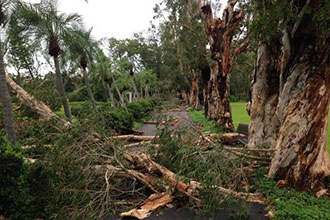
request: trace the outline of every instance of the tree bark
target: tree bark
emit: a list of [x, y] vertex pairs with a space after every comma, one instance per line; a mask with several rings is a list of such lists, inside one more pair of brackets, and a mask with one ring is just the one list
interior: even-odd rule
[[71, 114], [67, 98], [66, 97], [65, 91], [64, 87], [61, 73], [60, 69], [59, 60], [57, 56], [53, 56], [54, 60], [56, 76], [57, 86], [59, 94], [61, 98], [65, 114], [66, 117], [69, 122], [71, 122]]
[[[330, 49], [329, 38], [324, 34], [320, 25], [312, 16], [317, 13], [322, 4], [312, 0], [305, 2], [312, 12], [304, 14], [303, 8], [296, 2], [292, 2], [292, 7], [301, 10], [295, 23], [283, 22], [287, 27], [280, 28], [279, 32], [274, 31], [274, 35], [269, 37], [258, 49], [258, 60], [255, 72], [256, 76], [253, 83], [251, 121], [249, 139], [249, 147], [253, 148], [259, 145], [268, 145], [275, 151], [270, 166], [268, 177], [279, 180], [278, 185], [290, 185], [299, 190], [311, 190], [318, 192], [325, 190], [330, 194], [330, 160], [327, 150], [326, 139], [330, 98]], [[277, 39], [279, 35], [283, 35], [280, 43]]]
[[145, 98], [149, 98], [149, 84], [150, 83], [146, 82], [145, 89]]
[[131, 79], [132, 86], [135, 94], [136, 94], [138, 100], [142, 99], [141, 98], [140, 94], [137, 88], [134, 78], [134, 76], [132, 76]]
[[16, 137], [14, 120], [13, 113], [13, 109], [7, 85], [6, 75], [5, 70], [5, 66], [3, 53], [2, 49], [3, 47], [1, 39], [0, 40], [0, 100], [2, 104], [3, 110], [3, 114], [4, 124], [8, 139], [12, 144], [16, 144]]
[[83, 74], [84, 80], [86, 87], [89, 98], [92, 105], [95, 110], [96, 108], [96, 102], [91, 89], [89, 79], [87, 72], [85, 68], [82, 68], [82, 72]]
[[230, 104], [230, 77], [233, 63], [237, 55], [246, 49], [249, 44], [248, 39], [244, 40], [240, 46], [233, 51], [231, 51], [231, 45], [234, 32], [239, 26], [244, 17], [243, 11], [238, 9], [234, 10], [237, 0], [228, 1], [226, 9], [224, 10], [222, 19], [214, 19], [211, 6], [208, 4], [201, 7], [200, 11], [202, 20], [204, 24], [204, 29], [208, 37], [209, 42], [211, 46], [211, 57], [213, 61], [211, 67], [211, 75], [207, 85], [208, 90], [207, 94], [208, 96], [206, 113], [207, 119], [214, 119], [218, 125], [222, 126], [227, 130], [233, 130], [234, 126], [233, 126], [231, 109]]
[[123, 98], [122, 94], [121, 94], [119, 89], [113, 76], [112, 75], [112, 80], [118, 95], [120, 100], [120, 103], [121, 107], [125, 107], [125, 102]]
[[196, 75], [193, 69], [192, 72], [192, 82], [191, 89], [189, 95], [189, 105], [190, 105], [194, 108], [199, 110], [200, 108], [201, 110], [201, 105], [199, 97], [199, 91], [198, 80]]
[[107, 89], [111, 104], [111, 107], [115, 107], [115, 101], [114, 96], [112, 92], [110, 84], [106, 82], [106, 85]]
[[271, 148], [276, 140], [279, 127], [279, 122], [276, 115], [276, 110], [278, 102], [279, 76], [277, 66], [277, 62], [272, 55], [280, 53], [279, 48], [276, 48], [275, 43], [264, 43], [258, 46], [258, 50], [252, 84], [252, 102], [250, 108], [250, 115], [251, 121], [249, 127], [249, 137], [248, 148], [254, 148], [259, 146]]
[[8, 85], [9, 85], [16, 94], [18, 99], [23, 103], [30, 107], [33, 111], [40, 115], [43, 119], [48, 121], [49, 120], [57, 117], [56, 114], [54, 114], [50, 108], [42, 102], [36, 99], [32, 96], [29, 94], [22, 88], [7, 74], [6, 77]]

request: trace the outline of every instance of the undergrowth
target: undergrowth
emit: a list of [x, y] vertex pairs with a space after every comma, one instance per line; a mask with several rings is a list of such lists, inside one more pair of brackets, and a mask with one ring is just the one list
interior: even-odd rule
[[204, 111], [194, 110], [196, 109], [189, 108], [189, 114], [192, 120], [199, 125], [202, 126], [202, 131], [205, 132], [218, 133], [222, 133], [223, 131], [224, 130], [220, 127], [216, 125], [215, 121], [211, 120], [207, 120], [204, 115]]
[[222, 195], [216, 186], [220, 186], [230, 188], [238, 191], [242, 191], [243, 182], [247, 181], [245, 174], [241, 172], [240, 168], [243, 161], [239, 158], [234, 158], [230, 159], [223, 153], [221, 145], [214, 145], [211, 150], [206, 150], [190, 142], [190, 138], [181, 139], [180, 133], [178, 137], [172, 137], [167, 129], [161, 130], [160, 137], [161, 137], [159, 142], [160, 146], [158, 149], [149, 149], [150, 154], [154, 155], [154, 160], [166, 167], [184, 179], [185, 182], [192, 180], [199, 182], [202, 186], [199, 192], [199, 196], [203, 201], [202, 212], [210, 214], [221, 207], [223, 208], [238, 202], [238, 201], [229, 195], [225, 196]]
[[271, 205], [275, 210], [275, 216], [271, 219], [278, 220], [321, 220], [330, 219], [330, 201], [328, 197], [317, 198], [309, 193], [299, 192], [292, 188], [287, 187], [283, 188], [277, 188], [275, 181], [263, 177], [263, 175], [259, 175], [257, 183], [257, 187], [264, 195], [267, 199], [267, 203]]

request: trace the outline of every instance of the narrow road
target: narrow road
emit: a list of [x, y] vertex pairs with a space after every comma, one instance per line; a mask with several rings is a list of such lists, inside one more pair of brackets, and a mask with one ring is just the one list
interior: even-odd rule
[[[181, 106], [177, 106], [168, 110], [163, 111], [154, 115], [151, 119], [152, 120], [160, 122], [164, 121], [168, 121], [167, 125], [162, 125], [146, 124], [142, 125], [139, 131], [144, 133], [142, 135], [149, 136], [153, 136], [158, 134], [165, 126], [174, 134], [178, 132], [182, 133], [183, 132], [190, 137], [194, 137], [199, 138], [199, 132], [197, 129], [197, 124], [191, 120], [188, 112], [185, 107]], [[146, 218], [149, 220], [198, 220], [196, 219], [205, 220], [209, 220], [210, 218], [216, 220], [226, 220], [233, 219], [231, 216], [237, 212], [238, 208], [233, 206], [225, 209], [220, 209], [212, 215], [210, 216], [203, 215], [201, 216], [197, 214], [193, 211], [189, 209], [184, 207], [180, 208], [175, 207], [173, 208], [166, 208], [162, 209], [158, 212], [153, 213], [150, 217]], [[253, 220], [259, 220], [270, 219], [264, 216], [267, 212], [265, 210], [266, 207], [263, 205], [255, 203], [250, 203], [248, 206], [250, 214], [248, 219]], [[139, 148], [135, 148], [133, 151], [143, 150], [143, 146]], [[177, 123], [170, 123], [174, 121]]]

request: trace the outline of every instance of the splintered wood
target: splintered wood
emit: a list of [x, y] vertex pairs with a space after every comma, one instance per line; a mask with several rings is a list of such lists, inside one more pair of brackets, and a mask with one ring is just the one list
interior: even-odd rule
[[160, 193], [158, 194], [152, 194], [148, 199], [144, 201], [143, 205], [139, 208], [136, 208], [129, 211], [120, 214], [121, 217], [135, 217], [139, 219], [144, 219], [150, 216], [154, 210], [158, 209], [158, 208], [166, 205], [173, 201], [174, 196], [168, 193]]

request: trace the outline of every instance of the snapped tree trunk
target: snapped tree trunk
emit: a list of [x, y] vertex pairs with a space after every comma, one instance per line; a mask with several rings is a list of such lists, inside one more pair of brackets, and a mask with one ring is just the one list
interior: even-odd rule
[[29, 94], [22, 88], [7, 74], [6, 76], [7, 82], [8, 84], [11, 88], [16, 94], [21, 103], [23, 103], [31, 108], [31, 110], [35, 112], [39, 115], [41, 116], [41, 118], [48, 121], [49, 120], [57, 117], [48, 106], [34, 97]]
[[69, 122], [71, 122], [71, 114], [67, 98], [66, 97], [65, 91], [64, 87], [61, 73], [60, 69], [59, 60], [57, 56], [53, 56], [54, 60], [56, 76], [57, 86], [59, 94], [61, 98], [65, 114], [66, 117]]
[[203, 97], [204, 113], [206, 118], [207, 118], [208, 110], [208, 102], [209, 96], [208, 94], [209, 90], [208, 85], [209, 87], [209, 82], [211, 75], [211, 70], [208, 62], [206, 56], [206, 50], [204, 50], [201, 55], [200, 59], [199, 60], [198, 69], [200, 70], [201, 74], [201, 81], [203, 89]]
[[111, 107], [115, 107], [115, 101], [114, 96], [112, 92], [110, 83], [107, 83], [106, 81], [106, 85], [107, 89], [111, 104]]
[[193, 69], [192, 71], [192, 82], [191, 89], [189, 93], [189, 105], [196, 109], [201, 109], [201, 105], [199, 97], [199, 91], [198, 80], [196, 75]]
[[0, 38], [0, 100], [2, 104], [4, 124], [8, 139], [12, 144], [16, 144], [16, 137], [14, 120], [13, 113], [13, 109], [7, 85], [6, 75], [5, 70], [5, 66], [2, 48], [3, 48], [2, 43]]
[[86, 69], [87, 68], [82, 68], [82, 71], [84, 79], [85, 84], [89, 98], [92, 105], [95, 110], [96, 108], [96, 102], [91, 89], [88, 75]]
[[[279, 180], [278, 185], [290, 185], [299, 190], [312, 190], [316, 192], [326, 191], [330, 194], [330, 159], [327, 151], [326, 140], [330, 99], [330, 47], [329, 40], [323, 32], [319, 23], [311, 17], [323, 6], [315, 1], [306, 1], [306, 6], [311, 9], [311, 13], [306, 13], [298, 2], [292, 2], [292, 7], [301, 10], [296, 22], [283, 22], [287, 26], [267, 39], [265, 43], [260, 46], [258, 52], [258, 62], [256, 66], [256, 75], [253, 89], [251, 119], [249, 147], [256, 147], [260, 144], [268, 144], [275, 150], [269, 170], [268, 177]], [[281, 48], [281, 51], [271, 51], [270, 48]], [[280, 33], [282, 37], [281, 43], [277, 40]]]
[[239, 47], [232, 51], [231, 49], [232, 39], [235, 31], [239, 26], [244, 17], [243, 11], [238, 9], [234, 10], [237, 0], [228, 1], [226, 9], [224, 10], [222, 19], [214, 19], [211, 6], [208, 4], [204, 6], [202, 5], [200, 9], [201, 17], [204, 24], [204, 29], [208, 37], [209, 42], [211, 46], [211, 56], [212, 60], [210, 79], [208, 82], [207, 91], [208, 98], [207, 103], [206, 115], [208, 119], [213, 119], [221, 126], [228, 130], [233, 130], [234, 126], [233, 126], [231, 109], [230, 104], [230, 77], [233, 63], [237, 55], [239, 54], [247, 48], [249, 44], [248, 38], [244, 39]]
[[181, 92], [182, 96], [182, 99], [184, 104], [189, 104], [189, 92], [185, 91], [184, 91]]

